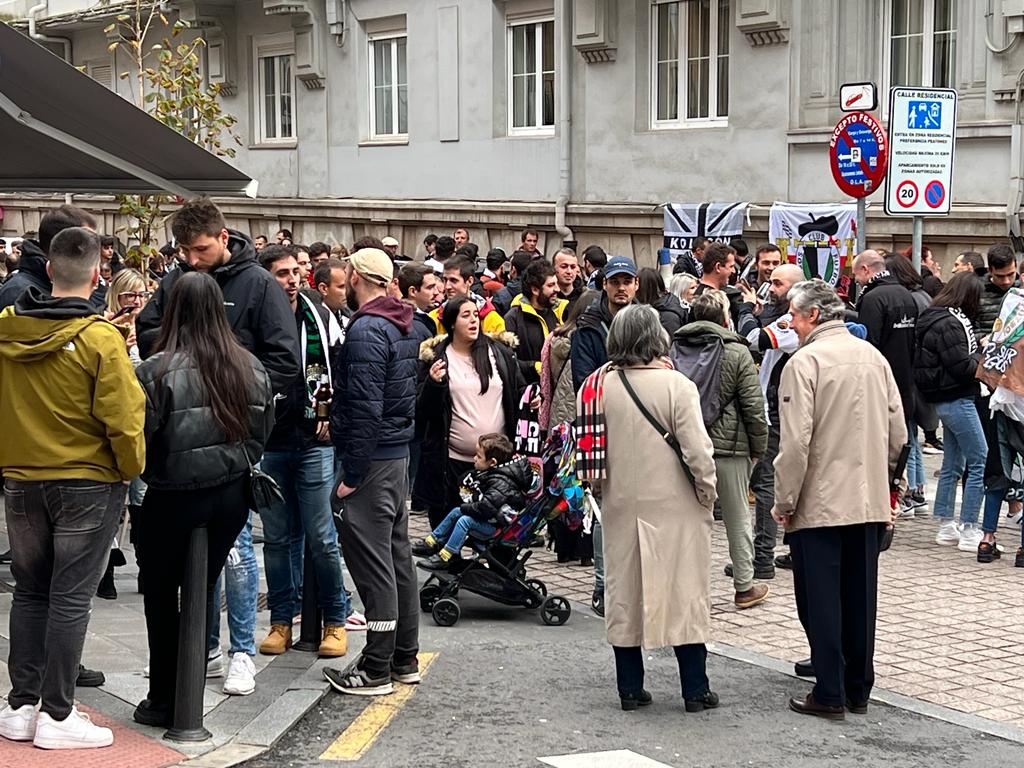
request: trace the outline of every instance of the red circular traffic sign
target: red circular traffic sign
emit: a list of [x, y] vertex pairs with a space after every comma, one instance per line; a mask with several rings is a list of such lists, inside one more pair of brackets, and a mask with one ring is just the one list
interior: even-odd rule
[[836, 125], [829, 146], [829, 158], [833, 177], [838, 187], [845, 193], [856, 198], [866, 197], [878, 189], [886, 175], [888, 160], [888, 137], [882, 126], [872, 114], [864, 112], [853, 112], [844, 116]]
[[912, 207], [917, 202], [918, 196], [918, 189], [916, 184], [911, 180], [908, 179], [901, 182], [898, 186], [896, 192], [896, 200], [901, 207], [908, 208]]

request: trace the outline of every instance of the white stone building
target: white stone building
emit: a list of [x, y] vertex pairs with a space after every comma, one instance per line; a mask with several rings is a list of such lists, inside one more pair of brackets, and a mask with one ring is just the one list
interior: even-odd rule
[[[838, 94], [842, 81], [874, 80], [884, 95], [891, 84], [955, 86], [960, 96], [951, 216], [926, 221], [924, 242], [945, 255], [970, 247], [983, 249], [1007, 233], [1006, 210], [1011, 194], [1013, 131], [1019, 105], [1019, 77], [1024, 71], [1024, 2], [1016, 0], [167, 0], [167, 10], [186, 19], [207, 41], [206, 77], [224, 85], [224, 107], [237, 116], [242, 146], [233, 162], [261, 182], [257, 200], [225, 202], [232, 224], [256, 235], [289, 226], [297, 240], [332, 239], [348, 243], [364, 233], [397, 236], [406, 252], [416, 253], [426, 232], [448, 233], [465, 224], [479, 246], [514, 247], [523, 226], [539, 227], [545, 251], [566, 237], [653, 263], [661, 238], [661, 203], [742, 200], [754, 202], [747, 239], [764, 239], [771, 201], [816, 202], [842, 200], [828, 169], [827, 143], [840, 112]], [[31, 15], [43, 43], [113, 89], [127, 89], [122, 56], [109, 50], [104, 28], [124, 6], [71, 0], [0, 0], [0, 11], [22, 24]], [[870, 198], [868, 242], [891, 247], [909, 244], [910, 221], [884, 217], [880, 192]], [[1, 228], [5, 236], [32, 228], [43, 201], [6, 197]], [[112, 203], [100, 198], [82, 203], [106, 214], [108, 229], [115, 226]]]

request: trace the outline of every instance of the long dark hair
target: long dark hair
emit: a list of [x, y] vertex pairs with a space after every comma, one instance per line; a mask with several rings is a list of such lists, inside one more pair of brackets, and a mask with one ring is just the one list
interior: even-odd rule
[[593, 289], [586, 289], [579, 297], [567, 314], [564, 316], [562, 324], [552, 331], [553, 335], [562, 336], [567, 336], [576, 328], [577, 322], [582, 314], [597, 300], [601, 297], [601, 292]]
[[971, 320], [975, 319], [979, 313], [982, 290], [982, 282], [972, 271], [964, 271], [956, 274], [945, 284], [933, 300], [931, 306], [936, 307], [946, 307], [959, 309]]
[[248, 413], [254, 377], [248, 353], [237, 341], [227, 321], [221, 289], [212, 277], [204, 273], [189, 272], [176, 281], [162, 321], [160, 332], [154, 351], [165, 353], [160, 376], [164, 375], [174, 355], [180, 353], [189, 357], [197, 370], [215, 419], [229, 442], [239, 442], [249, 437]]
[[[490, 379], [493, 373], [490, 350], [492, 341], [483, 331], [481, 320], [479, 334], [470, 349], [473, 366], [480, 378], [481, 387], [480, 394], [485, 394], [489, 388]], [[461, 296], [449, 300], [444, 306], [441, 313], [441, 322], [448, 335], [448, 345], [454, 338], [454, 328], [462, 306], [469, 301], [476, 309], [476, 302], [468, 296]]]
[[636, 294], [636, 298], [637, 302], [642, 304], [653, 305], [659, 301], [666, 292], [664, 281], [658, 270], [648, 267], [640, 270], [638, 275], [639, 281], [639, 285]]
[[893, 254], [885, 258], [886, 269], [895, 277], [902, 286], [911, 291], [923, 288], [923, 279], [918, 271], [914, 269], [912, 262], [907, 257], [900, 254]]

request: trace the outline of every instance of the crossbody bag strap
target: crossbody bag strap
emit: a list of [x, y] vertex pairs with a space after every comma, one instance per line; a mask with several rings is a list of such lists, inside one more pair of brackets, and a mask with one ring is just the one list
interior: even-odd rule
[[674, 434], [663, 426], [657, 419], [646, 407], [639, 398], [624, 372], [618, 371], [621, 380], [629, 396], [645, 418], [674, 452], [690, 484], [696, 489], [695, 477], [684, 459], [680, 445]]

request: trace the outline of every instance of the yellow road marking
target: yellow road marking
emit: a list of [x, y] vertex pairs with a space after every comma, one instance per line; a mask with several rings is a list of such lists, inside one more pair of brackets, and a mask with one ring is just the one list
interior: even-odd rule
[[[357, 761], [369, 750], [384, 730], [415, 692], [417, 685], [396, 684], [394, 693], [378, 698], [371, 703], [350, 725], [320, 756], [320, 760], [349, 761]], [[419, 673], [424, 677], [438, 654], [433, 652], [425, 652], [418, 655]]]

